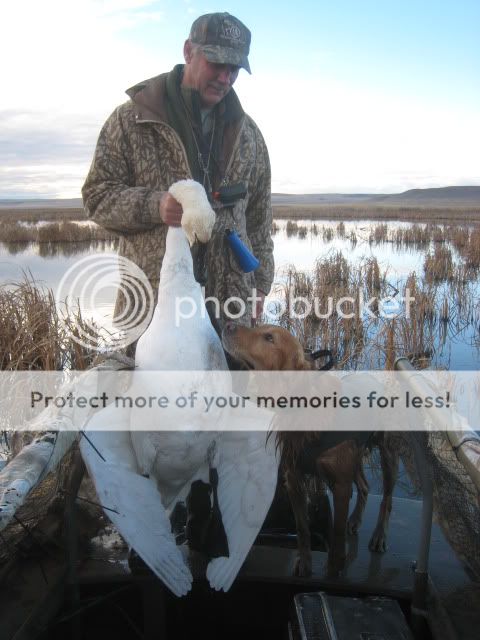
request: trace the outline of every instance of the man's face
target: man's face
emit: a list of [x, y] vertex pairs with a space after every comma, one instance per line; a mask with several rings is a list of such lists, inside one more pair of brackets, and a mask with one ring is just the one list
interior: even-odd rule
[[187, 40], [184, 47], [185, 67], [182, 85], [197, 90], [199, 94], [202, 107], [207, 108], [212, 108], [222, 100], [231, 88], [235, 81], [238, 75], [239, 67], [233, 65], [214, 63], [208, 61], [200, 50], [196, 48]]

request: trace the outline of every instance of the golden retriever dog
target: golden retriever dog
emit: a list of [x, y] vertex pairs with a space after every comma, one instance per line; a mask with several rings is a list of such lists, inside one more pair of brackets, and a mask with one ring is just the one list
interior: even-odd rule
[[[315, 474], [326, 483], [332, 492], [334, 513], [332, 538], [328, 558], [328, 573], [335, 575], [344, 567], [346, 554], [346, 536], [357, 532], [361, 523], [369, 488], [364, 474], [362, 461], [367, 446], [374, 444], [379, 447], [383, 479], [383, 496], [375, 529], [369, 544], [370, 550], [382, 552], [386, 550], [386, 540], [389, 516], [391, 511], [393, 490], [398, 472], [398, 458], [386, 445], [383, 433], [351, 431], [321, 431], [321, 424], [318, 431], [280, 431], [276, 433], [277, 443], [282, 452], [281, 467], [296, 523], [298, 552], [294, 570], [296, 576], [311, 576], [312, 566], [311, 539], [307, 511], [307, 500], [305, 478], [306, 474]], [[266, 325], [249, 328], [228, 321], [222, 332], [222, 342], [225, 350], [249, 369], [264, 371], [297, 371], [315, 369], [314, 361], [308, 357], [298, 339], [282, 327], [271, 325]], [[357, 490], [357, 499], [352, 514], [348, 516], [353, 483]]]

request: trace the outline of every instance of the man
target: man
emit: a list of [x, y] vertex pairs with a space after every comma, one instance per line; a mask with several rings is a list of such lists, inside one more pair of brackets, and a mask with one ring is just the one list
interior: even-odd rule
[[[172, 71], [142, 82], [127, 91], [131, 100], [116, 109], [101, 130], [92, 165], [82, 191], [87, 215], [99, 224], [115, 231], [121, 236], [119, 253], [134, 262], [144, 271], [156, 294], [168, 227], [180, 225], [182, 207], [167, 191], [178, 180], [192, 178], [203, 184], [216, 212], [214, 232], [208, 245], [192, 249], [197, 280], [205, 285], [205, 296], [215, 298], [219, 304], [210, 305], [218, 331], [229, 316], [242, 310], [242, 305], [231, 302], [225, 309], [225, 302], [232, 296], [246, 302], [257, 290], [258, 298], [254, 305], [248, 304], [238, 321], [248, 324], [261, 313], [264, 298], [270, 289], [273, 277], [273, 243], [271, 237], [270, 167], [266, 146], [258, 127], [243, 110], [232, 88], [241, 66], [250, 73], [248, 57], [251, 36], [249, 30], [236, 18], [225, 12], [202, 15], [193, 24], [184, 48], [185, 65], [177, 65]], [[226, 229], [234, 230], [260, 261], [260, 267], [254, 273], [243, 273], [237, 264], [226, 239]], [[120, 291], [117, 301], [116, 315], [123, 312], [128, 302]]]

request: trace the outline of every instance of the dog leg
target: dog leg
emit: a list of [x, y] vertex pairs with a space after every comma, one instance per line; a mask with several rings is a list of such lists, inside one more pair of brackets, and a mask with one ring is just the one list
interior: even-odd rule
[[369, 550], [382, 553], [386, 551], [387, 547], [386, 541], [389, 519], [392, 507], [392, 500], [393, 490], [397, 479], [399, 462], [398, 455], [388, 444], [387, 435], [383, 434], [378, 444], [380, 453], [380, 458], [383, 477], [383, 497], [381, 502], [377, 524], [369, 543]]
[[307, 502], [306, 489], [302, 481], [296, 473], [288, 470], [285, 475], [286, 486], [296, 523], [298, 552], [294, 567], [294, 575], [299, 576], [310, 576], [312, 572], [312, 559], [310, 529], [308, 519]]
[[312, 544], [319, 543], [325, 552], [329, 550], [333, 532], [333, 516], [330, 501], [327, 492], [326, 483], [316, 475], [311, 477], [309, 485], [307, 485], [308, 507], [308, 519], [309, 519]]
[[352, 486], [353, 478], [348, 478], [348, 481], [336, 482], [332, 487], [334, 510], [334, 521], [332, 546], [328, 556], [328, 574], [330, 577], [335, 576], [344, 568], [346, 556], [346, 543], [347, 521], [349, 508], [349, 504], [352, 492]]
[[367, 500], [369, 491], [369, 486], [364, 474], [363, 465], [361, 459], [359, 461], [354, 481], [357, 491], [356, 503], [353, 511], [348, 520], [347, 528], [348, 534], [357, 534], [362, 522], [363, 515]]

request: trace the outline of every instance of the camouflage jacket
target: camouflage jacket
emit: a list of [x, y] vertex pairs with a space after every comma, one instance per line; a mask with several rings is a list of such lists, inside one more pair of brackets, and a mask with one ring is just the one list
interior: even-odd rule
[[[104, 227], [116, 231], [120, 236], [119, 253], [137, 264], [146, 274], [156, 294], [158, 288], [160, 270], [165, 249], [167, 227], [160, 218], [159, 209], [161, 196], [174, 182], [191, 177], [186, 151], [179, 136], [167, 122], [166, 95], [166, 73], [137, 85], [128, 91], [131, 100], [116, 109], [102, 128], [91, 167], [82, 191], [87, 216]], [[241, 110], [241, 117], [235, 121], [227, 123], [224, 130], [222, 156], [225, 160], [225, 180], [231, 184], [243, 181], [247, 186], [247, 195], [233, 206], [216, 209], [216, 221], [212, 237], [207, 246], [205, 258], [208, 277], [205, 289], [206, 295], [218, 298], [222, 309], [228, 297], [237, 296], [245, 302], [255, 288], [268, 293], [272, 284], [274, 267], [271, 233], [271, 202], [270, 169], [268, 154], [261, 132], [250, 117]], [[244, 274], [237, 265], [225, 239], [225, 229], [234, 229], [260, 261], [260, 266], [254, 273]], [[116, 313], [124, 309], [125, 301], [118, 295]], [[245, 316], [239, 320], [249, 324], [251, 315], [250, 304]], [[221, 327], [224, 320], [223, 313], [220, 318]]]

